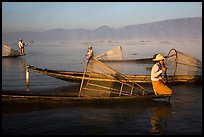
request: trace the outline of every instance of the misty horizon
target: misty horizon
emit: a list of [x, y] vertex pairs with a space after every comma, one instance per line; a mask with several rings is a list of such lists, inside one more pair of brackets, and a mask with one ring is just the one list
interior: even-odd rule
[[165, 20], [158, 22], [153, 22], [142, 24], [130, 25], [118, 28], [119, 29], [114, 29], [109, 27], [105, 25], [100, 27], [93, 30], [79, 29], [73, 29], [69, 30], [63, 29], [54, 29], [42, 32], [26, 32], [6, 33], [2, 33], [2, 41], [5, 42], [15, 41], [21, 38], [31, 41], [88, 41], [95, 40], [99, 41], [108, 40], [114, 41], [123, 40], [140, 40], [147, 39], [145, 40], [158, 39], [202, 39], [202, 17], [197, 17], [193, 18], [184, 18]]
[[109, 26], [105, 24], [97, 27], [93, 29], [81, 28], [74, 28], [70, 29], [62, 28], [54, 28], [42, 31], [27, 31], [29, 30], [25, 31], [11, 32], [3, 32], [2, 30], [2, 33], [10, 34], [11, 33], [15, 33], [30, 32], [35, 32], [33, 33], [37, 32], [41, 32], [56, 31], [65, 31], [78, 30], [82, 30], [93, 31], [99, 29], [103, 28], [102, 29], [106, 28], [113, 29], [118, 29], [131, 26], [143, 25], [155, 23], [159, 22], [168, 21], [169, 21], [177, 19], [192, 19], [201, 18], [202, 20], [202, 17], [186, 17], [184, 18], [176, 18], [168, 19], [157, 21], [143, 23], [135, 24], [131, 24], [119, 27], [114, 28]]

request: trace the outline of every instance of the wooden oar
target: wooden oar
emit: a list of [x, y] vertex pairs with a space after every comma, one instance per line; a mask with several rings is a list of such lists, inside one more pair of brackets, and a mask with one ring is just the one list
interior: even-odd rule
[[[164, 75], [166, 80], [165, 84], [168, 85], [168, 80], [167, 73], [168, 72], [164, 71]], [[164, 68], [166, 68], [165, 64], [164, 63], [162, 64]]]
[[[166, 71], [164, 71], [164, 75], [166, 80], [165, 85], [168, 85], [168, 79]], [[163, 61], [163, 65], [162, 63], [163, 67], [167, 68], [166, 67]], [[169, 102], [171, 97], [172, 96], [169, 96], [168, 101]]]

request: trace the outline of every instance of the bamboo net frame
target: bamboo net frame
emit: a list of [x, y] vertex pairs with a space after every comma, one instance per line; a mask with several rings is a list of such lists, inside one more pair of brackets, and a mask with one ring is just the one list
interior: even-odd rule
[[[143, 95], [145, 94], [145, 90], [142, 86], [137, 83], [132, 83], [127, 77], [123, 75], [119, 72], [113, 69], [107, 65], [92, 57], [90, 61], [85, 67], [84, 73], [81, 84], [79, 94], [79, 96], [92, 96], [96, 97], [101, 96], [99, 97], [110, 96], [129, 96], [133, 95], [134, 91], [135, 89], [136, 91], [136, 92], [141, 94]], [[117, 82], [96, 81], [90, 79], [94, 79], [94, 73], [100, 74], [104, 79], [111, 79]], [[88, 76], [88, 79], [85, 79], [85, 75]]]
[[173, 76], [178, 75], [202, 75], [202, 62], [198, 59], [182, 52], [178, 51], [177, 50], [173, 48], [169, 52], [166, 59], [167, 72], [168, 74]]

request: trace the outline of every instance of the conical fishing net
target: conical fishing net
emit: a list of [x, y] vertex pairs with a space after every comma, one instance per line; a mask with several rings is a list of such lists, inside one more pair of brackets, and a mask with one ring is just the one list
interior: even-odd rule
[[120, 46], [115, 48], [114, 48], [99, 55], [95, 57], [97, 60], [104, 61], [119, 60], [123, 60], [124, 59], [123, 54], [122, 47]]
[[126, 96], [136, 94], [144, 94], [144, 88], [138, 84], [136, 83], [130, 83], [128, 78], [127, 78], [119, 72], [115, 70], [103, 63], [92, 57], [90, 61], [86, 66], [84, 72], [79, 93], [79, 96], [98, 97], [102, 97], [119, 96]]
[[167, 70], [168, 75], [173, 75], [171, 76], [180, 75], [194, 75], [192, 76], [198, 75], [202, 75], [202, 62], [198, 59], [182, 52], [175, 50], [176, 49], [171, 49], [168, 54], [166, 60], [166, 65], [168, 69]]
[[2, 56], [9, 56], [14, 55], [18, 55], [21, 53], [18, 51], [16, 51], [8, 46], [4, 44], [3, 43], [2, 50]]

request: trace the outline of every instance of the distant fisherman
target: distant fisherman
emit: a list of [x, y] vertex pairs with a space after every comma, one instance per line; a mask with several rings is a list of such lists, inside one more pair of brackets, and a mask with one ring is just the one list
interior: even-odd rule
[[154, 56], [152, 61], [155, 61], [155, 63], [152, 68], [151, 73], [151, 78], [153, 89], [156, 95], [172, 95], [173, 92], [172, 89], [171, 89], [165, 85], [162, 79], [162, 73], [168, 70], [166, 69], [168, 68], [164, 67], [164, 58], [162, 54], [157, 54]]
[[24, 49], [27, 44], [24, 43], [22, 39], [20, 39], [18, 44], [20, 49], [20, 53], [21, 55], [25, 55], [25, 49]]
[[88, 46], [88, 50], [86, 55], [87, 63], [88, 64], [90, 60], [93, 56], [93, 50], [91, 45], [89, 48]]

